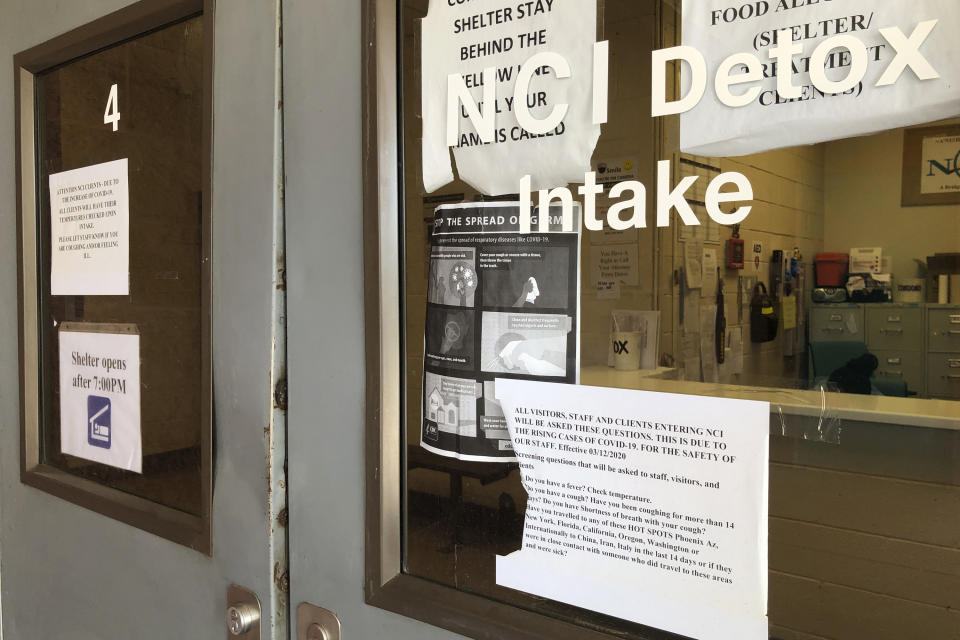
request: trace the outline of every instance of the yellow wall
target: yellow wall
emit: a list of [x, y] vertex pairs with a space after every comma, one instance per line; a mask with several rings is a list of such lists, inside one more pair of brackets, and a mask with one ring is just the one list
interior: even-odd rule
[[825, 185], [826, 201], [825, 250], [846, 253], [853, 247], [879, 246], [893, 258], [893, 272], [896, 278], [913, 278], [918, 276], [914, 258], [922, 260], [936, 252], [960, 252], [960, 205], [915, 207], [901, 207], [901, 173], [903, 149], [903, 130], [899, 129], [865, 137], [853, 138], [826, 144], [826, 176]]

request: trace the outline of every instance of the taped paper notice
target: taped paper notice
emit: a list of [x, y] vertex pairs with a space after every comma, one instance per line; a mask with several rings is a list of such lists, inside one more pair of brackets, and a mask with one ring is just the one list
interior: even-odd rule
[[743, 374], [743, 334], [741, 326], [728, 329], [725, 349], [726, 353], [725, 362], [720, 365], [720, 382], [725, 383], [731, 383], [733, 376]]
[[710, 383], [719, 382], [719, 374], [716, 350], [716, 326], [717, 304], [707, 304], [700, 307], [700, 357], [703, 381]]
[[689, 289], [700, 289], [703, 285], [703, 275], [704, 271], [703, 262], [703, 249], [701, 244], [692, 242], [687, 242], [684, 246], [684, 267], [686, 279], [686, 284]]
[[597, 300], [619, 300], [621, 296], [621, 290], [619, 282], [613, 282], [611, 283], [598, 283], [597, 290]]
[[[518, 193], [520, 177], [530, 175], [533, 190], [581, 182], [600, 134], [600, 126], [593, 124], [593, 50], [596, 39], [596, 0], [513, 2], [502, 0], [476, 0], [452, 3], [445, 0], [431, 0], [428, 14], [422, 21], [422, 63], [423, 173], [425, 190], [429, 193], [454, 180], [448, 145], [448, 108], [456, 115], [456, 142], [452, 149], [460, 179], [484, 194]], [[529, 66], [533, 72], [522, 105], [535, 120], [548, 120], [555, 108], [568, 109], [559, 124], [542, 133], [532, 133], [520, 125], [514, 100], [515, 85], [525, 63], [536, 55], [550, 52], [561, 56], [569, 67], [569, 76], [547, 65], [548, 60]], [[456, 90], [448, 90], [451, 75], [462, 76], [464, 91], [468, 92], [484, 114], [495, 108], [493, 139], [486, 143], [467, 115], [469, 108], [458, 99]], [[491, 90], [484, 78], [484, 69], [492, 69], [496, 102], [482, 105], [484, 89]]]
[[49, 175], [51, 223], [51, 295], [129, 295], [129, 227], [128, 160], [123, 159]]
[[[960, 60], [955, 41], [960, 22], [960, 4], [954, 0], [917, 0], [910, 2], [854, 0], [843, 2], [759, 2], [742, 5], [740, 13], [725, 0], [707, 0], [684, 3], [682, 21], [683, 44], [698, 49], [707, 63], [704, 80], [707, 88], [699, 104], [681, 116], [681, 150], [712, 157], [736, 156], [849, 137], [948, 118], [960, 113]], [[730, 91], [739, 96], [756, 86], [761, 89], [755, 100], [740, 108], [722, 105], [713, 86], [721, 63], [734, 54], [747, 53], [757, 56], [759, 63], [770, 67], [769, 51], [777, 44], [777, 30], [788, 30], [798, 51], [793, 57], [791, 84], [799, 91], [793, 99], [777, 94], [778, 75], [764, 71], [762, 82], [745, 84]], [[839, 35], [835, 50], [821, 50], [825, 79], [836, 84], [853, 75], [861, 60], [866, 74], [851, 87], [830, 90], [823, 81], [815, 85], [810, 72], [818, 46]], [[886, 86], [876, 86], [887, 70], [896, 71], [918, 43], [922, 59], [916, 68], [926, 73], [925, 61], [940, 77], [920, 81], [916, 69], [909, 65]], [[684, 96], [691, 88], [690, 67], [684, 63], [681, 73]], [[903, 40], [894, 37], [896, 47], [879, 30], [895, 27]], [[743, 74], [744, 64], [735, 65], [731, 75]], [[854, 65], [848, 43], [859, 51]], [[781, 74], [792, 67], [782, 63], [776, 67]], [[928, 21], [937, 21], [925, 39]]]
[[590, 252], [592, 280], [594, 285], [598, 290], [608, 288], [614, 284], [619, 284], [627, 286], [639, 286], [639, 250], [637, 245], [593, 245]]
[[713, 299], [716, 297], [718, 280], [718, 249], [715, 247], [703, 247], [701, 265], [702, 272], [701, 279], [701, 297]]
[[61, 451], [66, 454], [139, 473], [142, 469], [140, 386], [140, 338], [134, 325], [110, 325], [62, 323], [59, 333], [60, 412]]
[[605, 188], [619, 183], [631, 180], [640, 180], [639, 171], [639, 156], [631, 156], [627, 157], [602, 159], [597, 164], [595, 170], [597, 175], [596, 180], [597, 184], [603, 185]]
[[522, 550], [497, 558], [496, 584], [702, 640], [767, 640], [767, 531], [769, 403], [500, 379], [496, 394], [503, 408], [528, 497]]
[[562, 232], [560, 207], [553, 207], [549, 232], [519, 233], [519, 203], [444, 204], [436, 209], [432, 230], [427, 297], [421, 447], [440, 455], [475, 461], [513, 461], [513, 452], [504, 417], [495, 396], [495, 378], [504, 375], [572, 383], [579, 381], [580, 227], [579, 208], [575, 208], [574, 232]]
[[781, 299], [782, 306], [781, 315], [783, 322], [783, 328], [786, 330], [794, 329], [797, 325], [797, 298], [793, 295], [785, 296]]

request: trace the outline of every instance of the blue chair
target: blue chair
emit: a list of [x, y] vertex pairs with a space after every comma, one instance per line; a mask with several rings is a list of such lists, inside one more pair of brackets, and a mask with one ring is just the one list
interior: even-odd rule
[[[864, 342], [841, 341], [839, 342], [811, 342], [810, 345], [814, 380], [827, 380], [833, 371], [843, 366], [850, 360], [869, 352]], [[881, 380], [871, 377], [871, 382], [884, 396], [907, 397], [909, 392], [905, 381]]]

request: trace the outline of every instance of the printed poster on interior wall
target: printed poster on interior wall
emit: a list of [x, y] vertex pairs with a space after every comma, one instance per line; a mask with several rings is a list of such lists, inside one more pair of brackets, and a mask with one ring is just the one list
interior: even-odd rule
[[514, 445], [527, 500], [522, 549], [497, 559], [496, 584], [701, 640], [767, 640], [769, 403], [585, 386], [568, 387], [549, 383], [499, 379], [496, 389]]
[[134, 324], [102, 324], [63, 322], [59, 330], [59, 378], [61, 451], [66, 454], [139, 473], [142, 469], [141, 412], [140, 397], [140, 337]]
[[49, 175], [51, 222], [51, 295], [129, 295], [129, 227], [128, 160], [122, 159]]
[[[534, 190], [581, 182], [600, 134], [600, 124], [593, 124], [593, 49], [596, 38], [596, 0], [535, 0], [527, 3], [509, 0], [475, 0], [452, 3], [445, 0], [431, 0], [427, 16], [422, 21], [422, 64], [423, 172], [425, 191], [431, 192], [455, 179], [449, 151], [452, 146], [459, 178], [486, 195], [517, 193], [520, 177], [530, 174]], [[486, 143], [467, 115], [475, 100], [485, 115], [495, 110], [491, 139]], [[538, 120], [547, 120], [554, 114], [563, 117], [543, 132], [531, 131], [517, 115], [521, 110]], [[547, 66], [551, 59], [540, 54], [559, 54], [570, 68], [560, 70]], [[518, 79], [522, 82], [519, 104], [514, 100]], [[457, 88], [472, 97], [465, 107]], [[452, 74], [463, 79], [462, 85], [450, 78]], [[487, 91], [487, 104], [479, 104]]]
[[[681, 115], [681, 149], [686, 152], [715, 157], [743, 155], [803, 144], [812, 144], [953, 117], [960, 113], [960, 53], [955, 42], [960, 23], [960, 3], [955, 0], [914, 0], [910, 2], [879, 0], [853, 0], [811, 3], [792, 0], [762, 0], [747, 3], [724, 0], [684, 1], [682, 15], [682, 44], [699, 50], [707, 66], [700, 78], [706, 91], [697, 105]], [[745, 107], [730, 107], [719, 102], [714, 80], [727, 57], [743, 53], [758, 57], [758, 80], [730, 87], [733, 95], [757, 94]], [[769, 57], [775, 47], [793, 46], [791, 69]], [[681, 74], [684, 97], [693, 85], [691, 66], [684, 62]], [[815, 81], [810, 72], [819, 63], [829, 83]], [[748, 70], [741, 60], [732, 66], [734, 75]], [[790, 30], [790, 42], [777, 37], [779, 30]], [[778, 89], [778, 79], [795, 87]]]
[[496, 380], [513, 378], [575, 384], [579, 381], [580, 210], [575, 208], [570, 232], [563, 231], [561, 207], [551, 207], [549, 231], [537, 232], [539, 213], [535, 210], [531, 218], [533, 233], [520, 234], [519, 204], [498, 202], [440, 206], [435, 213], [428, 283], [423, 384], [421, 446], [435, 453], [468, 461], [514, 461], [513, 446], [496, 392]]

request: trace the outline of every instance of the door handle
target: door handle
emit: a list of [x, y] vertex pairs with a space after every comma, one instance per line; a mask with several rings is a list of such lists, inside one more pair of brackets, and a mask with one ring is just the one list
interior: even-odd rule
[[259, 621], [260, 613], [257, 608], [249, 604], [238, 604], [228, 607], [227, 618], [228, 629], [232, 636], [242, 636], [247, 634]]
[[297, 607], [297, 640], [341, 640], [341, 628], [339, 620], [334, 613], [326, 609], [304, 602]]
[[227, 596], [227, 605], [226, 624], [229, 639], [260, 640], [261, 616], [261, 606], [256, 594], [244, 587], [235, 584], [228, 587]]

